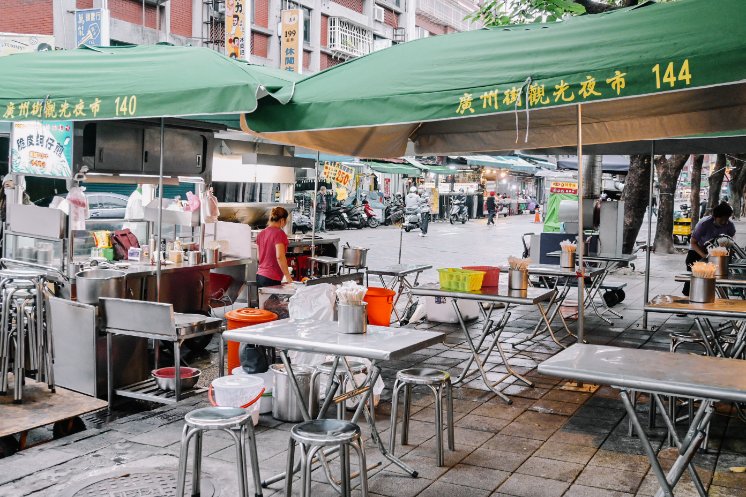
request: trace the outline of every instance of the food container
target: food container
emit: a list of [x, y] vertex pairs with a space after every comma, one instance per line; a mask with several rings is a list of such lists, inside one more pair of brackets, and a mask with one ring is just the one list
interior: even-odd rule
[[202, 260], [202, 256], [201, 252], [197, 251], [189, 251], [187, 254], [187, 261], [189, 265], [196, 265], [201, 264]]
[[206, 264], [214, 264], [220, 261], [220, 248], [209, 248], [211, 249], [206, 249], [205, 254]]
[[690, 290], [689, 301], [697, 303], [712, 303], [715, 301], [716, 291], [715, 278], [703, 278], [692, 276], [690, 280]]
[[[167, 391], [175, 391], [176, 383], [175, 367], [165, 367], [163, 368], [155, 369], [151, 373], [159, 389]], [[180, 367], [181, 387], [182, 391], [190, 389], [194, 387], [199, 379], [201, 372], [199, 369], [186, 367]]]
[[126, 274], [121, 271], [106, 269], [91, 269], [76, 273], [76, 292], [78, 302], [97, 305], [100, 297], [117, 298], [125, 298], [126, 287], [125, 280]]
[[179, 264], [183, 262], [183, 251], [176, 249], [174, 249], [169, 251], [168, 256], [168, 260], [175, 263]]
[[728, 270], [729, 256], [723, 255], [710, 255], [708, 259], [710, 263], [715, 264], [716, 268], [715, 274], [716, 278], [723, 278], [728, 276], [729, 268]]
[[252, 420], [254, 425], [258, 424], [260, 409], [261, 398], [265, 390], [264, 384], [264, 380], [260, 377], [248, 375], [242, 375], [234, 376], [227, 376], [219, 377], [213, 380], [208, 391], [209, 398], [212, 405], [223, 407], [234, 407], [246, 409], [252, 414]]
[[241, 376], [249, 376], [262, 378], [265, 389], [259, 403], [259, 414], [269, 414], [272, 412], [273, 390], [273, 372], [270, 370], [264, 373], [256, 373], [250, 374], [245, 372], [241, 366], [234, 368], [231, 372], [232, 375]]
[[347, 246], [343, 248], [343, 252], [342, 257], [344, 266], [354, 268], [362, 268], [366, 267], [367, 253], [369, 249], [365, 248]]
[[[273, 395], [272, 416], [276, 419], [287, 422], [300, 422], [304, 420], [299, 402], [293, 390], [290, 380], [284, 366], [280, 364], [272, 364], [269, 369], [273, 372]], [[304, 404], [308, 405], [311, 387], [311, 378], [313, 371], [313, 367], [296, 364], [291, 367], [293, 367], [293, 372], [296, 379], [302, 395]], [[310, 413], [312, 417], [316, 417], [314, 413]]]
[[514, 290], [527, 290], [528, 286], [528, 271], [517, 270], [515, 269], [509, 269], [509, 289]]
[[345, 334], [362, 334], [367, 332], [367, 303], [363, 302], [358, 304], [343, 303], [339, 303], [337, 308], [338, 312], [338, 332]]
[[567, 269], [571, 269], [574, 270], [576, 262], [575, 260], [576, 252], [563, 250], [562, 249], [560, 257], [560, 267]]

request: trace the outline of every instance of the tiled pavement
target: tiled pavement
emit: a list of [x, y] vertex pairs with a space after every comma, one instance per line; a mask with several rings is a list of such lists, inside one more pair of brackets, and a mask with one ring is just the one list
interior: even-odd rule
[[[410, 478], [386, 461], [368, 475], [372, 495], [392, 497], [621, 497], [654, 495], [658, 486], [637, 440], [627, 436], [627, 422], [621, 403], [612, 389], [602, 387], [591, 393], [569, 389], [564, 381], [539, 375], [535, 365], [556, 352], [558, 346], [546, 339], [519, 350], [507, 347], [511, 364], [537, 384], [532, 388], [507, 383], [503, 390], [515, 401], [509, 406], [486, 389], [477, 378], [455, 389], [456, 452], [446, 452], [446, 467], [435, 467], [433, 398], [423, 393], [415, 395], [408, 446], [397, 448], [397, 454], [419, 471], [419, 479]], [[0, 496], [71, 496], [92, 477], [143, 471], [175, 474], [183, 415], [194, 407], [207, 404], [203, 397], [118, 419], [62, 440], [52, 441], [0, 461]], [[730, 473], [729, 467], [746, 466], [746, 426], [736, 419], [728, 406], [722, 406], [712, 425], [708, 451], [696, 456], [698, 470], [712, 497], [738, 497], [746, 495], [746, 473]], [[586, 319], [588, 341], [631, 347], [668, 349], [668, 331], [689, 329], [691, 322], [684, 318], [651, 315], [649, 325], [661, 328], [654, 332], [641, 329], [641, 276], [637, 273], [615, 276], [628, 282], [627, 300], [618, 307], [624, 316], [609, 327], [593, 316]], [[418, 365], [447, 369], [456, 374], [468, 355], [456, 326], [424, 324], [419, 326], [448, 333], [446, 342], [412, 355], [405, 360], [388, 363], [382, 373], [388, 387], [375, 414], [384, 440], [388, 440], [390, 387], [396, 370]], [[212, 434], [205, 437], [203, 471], [222, 497], [238, 495], [234, 471], [234, 452], [226, 435]], [[258, 450], [263, 478], [284, 470], [289, 426], [264, 415], [257, 430]], [[654, 257], [652, 294], [673, 292], [670, 275], [681, 265], [681, 256]], [[538, 315], [516, 310], [503, 336], [507, 342], [516, 342], [534, 327]], [[659, 427], [650, 437], [667, 465], [674, 457]], [[315, 472], [314, 496], [334, 496], [320, 472]], [[697, 495], [686, 474], [675, 495], [686, 497]], [[370, 463], [382, 459], [370, 440], [365, 443]], [[496, 356], [487, 364], [495, 378], [504, 370]], [[264, 495], [282, 495], [280, 483], [264, 491]], [[646, 400], [640, 400], [640, 417], [646, 421]], [[123, 492], [111, 495], [143, 495]]]
[[[520, 351], [507, 347], [513, 365], [537, 384], [531, 389], [516, 383], [506, 384], [503, 390], [513, 398], [513, 405], [507, 405], [475, 380], [455, 389], [456, 452], [446, 452], [446, 467], [435, 467], [433, 398], [423, 392], [415, 395], [409, 444], [396, 452], [421, 473], [418, 479], [410, 478], [386, 461], [368, 475], [372, 495], [395, 497], [472, 497], [487, 496], [542, 497], [604, 497], [653, 496], [657, 483], [636, 439], [628, 437], [624, 411], [613, 389], [600, 388], [592, 394], [577, 390], [563, 381], [538, 375], [535, 368], [539, 362], [557, 351], [557, 346], [546, 338]], [[41, 445], [0, 461], [0, 495], [6, 497], [26, 495], [65, 495], [88, 478], [115, 470], [175, 472], [183, 415], [197, 405], [205, 405], [205, 399], [191, 399], [176, 405], [139, 413], [64, 439]], [[712, 496], [733, 497], [746, 495], [746, 474], [729, 472], [729, 466], [746, 466], [746, 426], [735, 419], [726, 405], [714, 420], [708, 453], [698, 455], [696, 463]], [[456, 374], [468, 356], [462, 338], [454, 325], [419, 325], [448, 333], [446, 342], [384, 367], [383, 375], [389, 387], [396, 369], [418, 365], [448, 369]], [[667, 331], [689, 327], [685, 319], [669, 318], [664, 330], [653, 333], [639, 330], [637, 320], [618, 320], [613, 328], [598, 326], [595, 319], [589, 319], [591, 342], [667, 348]], [[205, 439], [203, 470], [222, 496], [237, 495], [233, 469], [234, 452], [227, 437], [209, 434]], [[257, 437], [263, 477], [284, 470], [289, 425], [263, 415]], [[533, 325], [537, 315], [516, 313], [503, 337], [509, 342], [517, 342]], [[377, 425], [387, 441], [390, 390], [386, 390], [377, 411]], [[673, 456], [663, 439], [661, 428], [653, 431], [653, 442], [668, 464]], [[335, 496], [320, 472], [315, 472], [314, 496]], [[686, 475], [676, 495], [697, 495]], [[366, 441], [369, 460], [376, 463], [382, 459], [370, 440]], [[496, 376], [505, 370], [495, 356], [487, 365]], [[280, 483], [265, 491], [265, 495], [281, 495]], [[644, 399], [639, 407], [641, 417], [646, 417]]]

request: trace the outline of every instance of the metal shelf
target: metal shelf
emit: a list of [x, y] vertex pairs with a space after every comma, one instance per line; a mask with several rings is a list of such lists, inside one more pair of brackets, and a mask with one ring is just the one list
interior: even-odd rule
[[207, 388], [194, 388], [182, 391], [178, 400], [174, 391], [165, 391], [158, 388], [155, 379], [151, 378], [146, 380], [116, 389], [114, 393], [118, 396], [126, 397], [158, 403], [167, 404], [172, 404], [198, 394], [206, 392]]

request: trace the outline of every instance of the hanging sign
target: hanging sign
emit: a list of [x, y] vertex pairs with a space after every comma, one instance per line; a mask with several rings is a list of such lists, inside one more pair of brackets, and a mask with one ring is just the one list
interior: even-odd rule
[[225, 0], [225, 39], [226, 55], [229, 57], [242, 60], [249, 60], [250, 52], [250, 18], [247, 18], [247, 13], [250, 14], [251, 0]]
[[54, 50], [55, 46], [55, 40], [53, 36], [45, 35], [26, 34], [4, 33], [0, 33], [0, 56], [10, 55], [15, 53], [45, 51]]
[[11, 172], [26, 175], [60, 178], [72, 178], [72, 148], [73, 124], [68, 121], [25, 121], [12, 123], [11, 156]]
[[76, 46], [86, 45], [87, 46], [107, 46], [110, 44], [109, 31], [109, 13], [108, 9], [87, 9], [75, 11], [76, 37]]
[[304, 54], [302, 44], [304, 36], [303, 10], [299, 9], [282, 10], [281, 35], [281, 68], [291, 72], [302, 73]]
[[352, 187], [354, 178], [354, 169], [351, 167], [338, 162], [333, 162], [325, 161], [322, 174], [324, 178], [328, 181], [340, 184], [346, 187]]
[[578, 189], [578, 185], [576, 182], [562, 181], [552, 181], [550, 184], [550, 193], [558, 193], [577, 194]]

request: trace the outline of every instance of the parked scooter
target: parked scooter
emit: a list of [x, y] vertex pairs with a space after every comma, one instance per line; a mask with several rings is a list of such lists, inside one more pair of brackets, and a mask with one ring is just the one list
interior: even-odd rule
[[449, 214], [449, 221], [452, 225], [455, 222], [460, 222], [464, 225], [468, 219], [467, 208], [466, 210], [465, 199], [457, 198], [453, 200]]
[[326, 217], [326, 225], [328, 230], [345, 230], [351, 228], [363, 229], [368, 224], [366, 219], [360, 208], [352, 205], [348, 206], [339, 205], [330, 208]]
[[298, 232], [305, 234], [313, 230], [313, 225], [312, 221], [310, 217], [295, 210], [293, 210], [292, 215], [292, 231], [294, 234]]
[[384, 211], [384, 225], [396, 224], [402, 221], [404, 216], [404, 209], [402, 204], [399, 199], [395, 199], [389, 203], [386, 207]]
[[404, 221], [402, 225], [403, 229], [407, 232], [409, 232], [413, 229], [419, 229], [421, 220], [420, 211], [418, 207], [406, 207], [404, 211]]
[[376, 216], [374, 211], [367, 200], [362, 201], [363, 207], [363, 212], [365, 216], [367, 221], [367, 225], [371, 228], [377, 228], [380, 224], [380, 220]]

